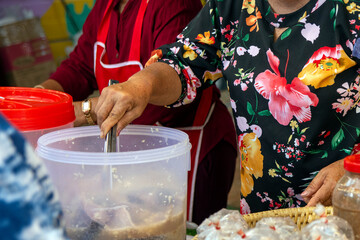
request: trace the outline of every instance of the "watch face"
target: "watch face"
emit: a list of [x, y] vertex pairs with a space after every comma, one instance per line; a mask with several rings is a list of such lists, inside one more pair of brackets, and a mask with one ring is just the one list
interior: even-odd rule
[[90, 105], [90, 101], [84, 101], [83, 104], [83, 109], [82, 109], [84, 113], [88, 113], [90, 110], [91, 106]]

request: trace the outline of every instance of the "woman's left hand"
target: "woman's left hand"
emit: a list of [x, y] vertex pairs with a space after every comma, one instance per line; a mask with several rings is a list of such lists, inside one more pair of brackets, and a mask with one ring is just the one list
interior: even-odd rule
[[332, 204], [332, 193], [335, 186], [340, 178], [344, 175], [345, 171], [343, 167], [344, 160], [339, 160], [323, 168], [319, 172], [309, 185], [301, 195], [306, 203], [308, 207], [314, 206], [318, 203], [328, 206]]

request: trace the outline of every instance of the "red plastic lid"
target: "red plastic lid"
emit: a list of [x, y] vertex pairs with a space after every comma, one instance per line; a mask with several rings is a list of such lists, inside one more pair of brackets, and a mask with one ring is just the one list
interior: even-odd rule
[[51, 128], [61, 126], [73, 122], [75, 119], [74, 109], [72, 103], [72, 97], [68, 94], [58, 91], [43, 89], [19, 87], [0, 87], [0, 110], [7, 119], [21, 131], [27, 131]]
[[347, 171], [351, 172], [360, 173], [360, 154], [352, 154], [354, 155], [347, 156], [344, 160], [344, 167]]

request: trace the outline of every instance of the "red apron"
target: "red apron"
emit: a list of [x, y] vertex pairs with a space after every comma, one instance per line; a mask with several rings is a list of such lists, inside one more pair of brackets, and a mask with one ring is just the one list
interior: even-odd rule
[[[107, 6], [97, 34], [97, 41], [94, 45], [94, 54], [95, 58], [94, 63], [94, 67], [95, 75], [100, 93], [104, 87], [107, 87], [109, 79], [115, 79], [122, 83], [135, 73], [141, 70], [143, 67], [140, 61], [140, 43], [143, 19], [147, 5], [149, 0], [142, 0], [135, 24], [130, 49], [128, 61], [114, 64], [109, 64], [105, 46], [108, 33], [113, 0], [110, 0]], [[203, 91], [203, 94], [194, 119], [193, 126], [181, 128], [177, 128], [188, 134], [192, 145], [191, 154], [191, 168], [188, 173], [187, 206], [187, 220], [192, 221], [192, 213], [194, 193], [197, 169], [201, 159], [199, 159], [203, 133], [204, 128], [210, 117], [216, 103], [212, 103], [212, 96], [213, 90], [211, 86]], [[117, 78], [121, 75], [121, 79]]]

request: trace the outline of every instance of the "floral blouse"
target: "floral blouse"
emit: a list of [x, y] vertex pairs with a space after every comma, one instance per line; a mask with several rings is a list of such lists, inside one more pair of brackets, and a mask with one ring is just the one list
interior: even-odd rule
[[[357, 40], [360, 27], [360, 1], [342, 0], [312, 0], [299, 10], [290, 14], [280, 15], [273, 12], [267, 0], [209, 0], [200, 13], [180, 34], [176, 43], [164, 46], [155, 51], [151, 61], [158, 60], [170, 64], [178, 73], [182, 81], [184, 89], [182, 97], [174, 106], [191, 102], [196, 96], [197, 88], [208, 86], [223, 77], [227, 82], [234, 119], [237, 131], [241, 163], [241, 213], [248, 213], [273, 209], [304, 206], [305, 202], [301, 198], [300, 194], [322, 168], [350, 154], [355, 143], [359, 142], [360, 126], [360, 89], [359, 76], [360, 40]], [[274, 28], [287, 28], [274, 42]]]

